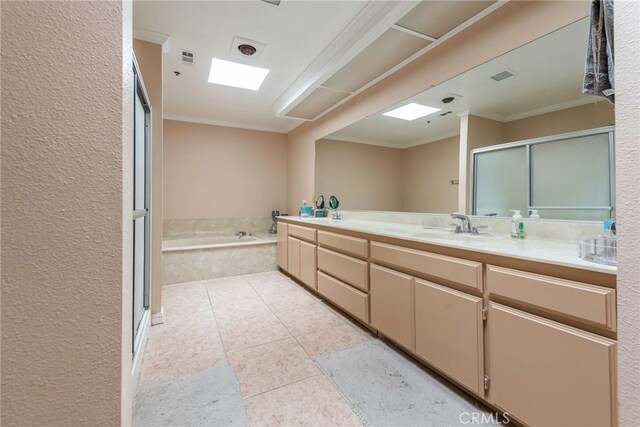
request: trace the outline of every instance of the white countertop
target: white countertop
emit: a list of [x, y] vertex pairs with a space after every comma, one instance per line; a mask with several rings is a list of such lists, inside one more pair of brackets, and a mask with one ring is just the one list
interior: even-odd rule
[[438, 228], [407, 224], [377, 221], [351, 220], [334, 220], [327, 218], [304, 218], [297, 216], [283, 216], [279, 219], [292, 221], [304, 224], [313, 224], [407, 240], [411, 241], [508, 257], [531, 261], [535, 261], [610, 274], [616, 274], [617, 270], [616, 266], [608, 266], [582, 260], [578, 255], [577, 243], [568, 241], [560, 241], [537, 239], [514, 239], [507, 235], [491, 234], [480, 235], [456, 234], [450, 229]]

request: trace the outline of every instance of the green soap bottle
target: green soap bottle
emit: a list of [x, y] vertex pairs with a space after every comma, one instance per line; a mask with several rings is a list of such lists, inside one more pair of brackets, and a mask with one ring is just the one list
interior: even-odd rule
[[525, 222], [521, 221], [518, 223], [517, 238], [522, 239], [526, 238], [525, 237], [525, 234], [524, 223]]

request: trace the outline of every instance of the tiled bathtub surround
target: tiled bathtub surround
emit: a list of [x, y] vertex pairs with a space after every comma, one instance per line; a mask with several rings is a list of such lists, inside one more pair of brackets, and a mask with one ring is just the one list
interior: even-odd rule
[[[582, 236], [602, 234], [603, 226], [601, 222], [583, 221], [553, 220], [544, 219], [534, 220], [524, 218], [526, 238], [567, 241], [575, 242]], [[367, 211], [341, 211], [344, 215], [344, 219], [362, 220], [439, 227], [451, 227], [450, 223], [457, 222], [448, 214], [413, 213], [399, 212]], [[502, 217], [470, 216], [472, 225], [488, 225], [488, 230], [481, 231], [497, 234], [510, 235], [511, 219]]]
[[183, 219], [165, 219], [163, 223], [163, 237], [167, 238], [189, 236], [196, 236], [201, 234], [220, 233], [229, 233], [233, 234], [239, 231], [243, 231], [254, 234], [267, 233], [273, 221], [269, 215], [264, 217], [243, 217], [221, 218], [205, 218]]
[[178, 251], [163, 252], [164, 285], [203, 280], [276, 270], [276, 243], [274, 241], [267, 244], [214, 247], [210, 248]]
[[[164, 284], [173, 284], [276, 270], [276, 239], [274, 234], [268, 234], [268, 230], [272, 223], [271, 217], [259, 218], [239, 217], [237, 218], [176, 219], [165, 220], [163, 234], [165, 239], [163, 253]], [[241, 239], [237, 239], [233, 236], [238, 230], [257, 236]]]

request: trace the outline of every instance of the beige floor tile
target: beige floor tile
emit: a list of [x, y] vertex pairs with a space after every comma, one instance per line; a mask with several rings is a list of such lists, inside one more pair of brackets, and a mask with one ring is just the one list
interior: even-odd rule
[[217, 321], [221, 323], [253, 317], [263, 314], [270, 313], [269, 307], [265, 303], [259, 296], [254, 295], [252, 296], [248, 296], [236, 298], [219, 299], [217, 300], [212, 299], [212, 306]]
[[297, 336], [324, 329], [345, 324], [345, 321], [334, 314], [319, 302], [315, 301], [314, 302], [297, 305], [293, 305], [289, 308], [273, 309], [276, 315], [293, 335]]
[[298, 336], [297, 339], [307, 353], [312, 356], [349, 347], [361, 343], [372, 340], [373, 336], [364, 333], [349, 324], [338, 326]]
[[164, 325], [157, 325], [151, 329], [143, 361], [141, 377], [141, 385], [158, 381], [175, 379], [190, 373], [201, 371], [209, 368], [222, 365], [228, 362], [216, 327], [205, 327], [190, 329], [176, 328]]
[[266, 312], [253, 317], [238, 320], [226, 321], [220, 323], [219, 328], [223, 343], [226, 351], [234, 350], [266, 343], [286, 338], [291, 336], [287, 330], [277, 317], [270, 312]]
[[311, 359], [293, 337], [261, 345], [227, 353], [229, 361], [233, 367], [238, 378], [243, 397], [248, 397], [297, 381], [316, 375], [319, 371]]
[[246, 399], [245, 403], [250, 425], [255, 426], [358, 426], [362, 425], [359, 419], [333, 387], [324, 375], [319, 375]]

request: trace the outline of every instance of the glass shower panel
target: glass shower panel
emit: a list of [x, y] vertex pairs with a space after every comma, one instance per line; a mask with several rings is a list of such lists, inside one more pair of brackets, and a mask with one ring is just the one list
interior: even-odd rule
[[133, 317], [134, 323], [134, 331], [137, 331], [144, 314], [145, 308], [145, 285], [147, 272], [145, 258], [145, 235], [146, 217], [142, 217], [134, 220], [134, 307]]
[[527, 210], [527, 198], [528, 190], [526, 148], [523, 146], [502, 150], [477, 153], [475, 157], [475, 198], [474, 215], [481, 215], [497, 214], [497, 216], [511, 216], [510, 209], [520, 209], [524, 215]]
[[135, 146], [134, 151], [134, 210], [139, 209], [145, 209], [146, 169], [146, 155], [145, 132], [146, 120], [145, 109], [141, 100], [138, 94], [136, 94], [135, 101], [135, 127], [134, 142]]
[[[611, 205], [610, 157], [609, 146], [609, 133], [600, 134], [531, 145], [531, 206], [546, 207], [607, 207]], [[605, 216], [602, 210], [593, 212], [594, 218], [599, 220], [609, 215], [608, 210]], [[553, 214], [553, 218], [563, 218], [562, 212], [558, 211]], [[577, 219], [574, 215], [569, 218]]]

